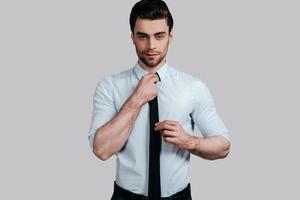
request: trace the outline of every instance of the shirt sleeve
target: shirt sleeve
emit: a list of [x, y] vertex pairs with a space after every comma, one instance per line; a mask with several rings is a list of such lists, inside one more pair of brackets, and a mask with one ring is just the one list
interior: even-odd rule
[[205, 137], [210, 136], [221, 135], [223, 136], [230, 141], [230, 135], [228, 130], [221, 119], [216, 110], [216, 106], [215, 105], [214, 100], [207, 86], [202, 82], [198, 80], [197, 81], [197, 82], [195, 90], [195, 97], [194, 108], [191, 114], [193, 120], [201, 132], [201, 134]]
[[91, 148], [92, 151], [93, 149], [93, 143], [95, 134], [98, 128], [99, 128], [114, 117], [117, 113], [113, 99], [113, 93], [112, 86], [110, 82], [110, 77], [108, 76], [103, 78], [98, 82], [98, 83], [95, 90], [93, 98], [93, 106], [92, 117], [89, 131], [88, 136], [89, 143]]

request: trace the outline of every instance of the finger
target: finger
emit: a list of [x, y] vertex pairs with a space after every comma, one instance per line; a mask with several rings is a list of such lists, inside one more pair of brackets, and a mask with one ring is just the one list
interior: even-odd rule
[[177, 144], [177, 138], [169, 137], [165, 137], [164, 140], [166, 143], [175, 144]]
[[175, 131], [176, 129], [177, 128], [173, 125], [166, 123], [159, 123], [159, 124], [155, 126], [154, 130], [157, 131], [162, 130], [166, 130]]
[[[152, 81], [151, 79], [155, 79], [155, 77], [157, 77], [157, 75], [155, 73], [148, 73], [148, 74], [143, 75], [143, 76], [145, 79], [148, 79], [149, 81]], [[153, 81], [155, 81], [153, 80]]]
[[171, 125], [175, 125], [174, 126], [178, 125], [178, 122], [173, 120], [164, 120], [163, 122]]
[[153, 77], [151, 77], [151, 82], [155, 83], [159, 81], [159, 79], [157, 75], [155, 73]]
[[163, 121], [158, 122], [154, 125], [158, 125], [157, 126], [161, 124], [167, 124], [171, 126], [177, 126], [178, 124], [178, 122], [177, 121], [165, 120]]
[[144, 75], [145, 77], [150, 78], [156, 77], [158, 76], [154, 73], [150, 72], [150, 73]]
[[173, 131], [163, 130], [161, 131], [160, 132], [163, 137], [175, 137], [175, 135]]

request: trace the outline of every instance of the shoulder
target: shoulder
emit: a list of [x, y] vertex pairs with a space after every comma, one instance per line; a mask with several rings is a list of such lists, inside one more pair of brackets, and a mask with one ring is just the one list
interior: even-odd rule
[[189, 73], [182, 71], [177, 68], [171, 67], [169, 67], [170, 72], [171, 76], [176, 78], [181, 84], [185, 84], [194, 89], [200, 90], [198, 89], [204, 89], [206, 86], [205, 82], [200, 79], [200, 78], [195, 75], [193, 75]]
[[98, 80], [97, 86], [114, 87], [112, 86], [118, 83], [118, 82], [122, 82], [122, 80], [125, 80], [129, 78], [127, 77], [130, 77], [132, 69], [133, 68], [129, 68], [127, 69], [122, 71], [114, 74], [110, 74], [104, 75]]

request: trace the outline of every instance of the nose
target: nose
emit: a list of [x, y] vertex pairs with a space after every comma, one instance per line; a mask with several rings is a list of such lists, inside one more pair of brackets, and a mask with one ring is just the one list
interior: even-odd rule
[[156, 43], [155, 38], [151, 38], [150, 36], [148, 43], [148, 48], [151, 49], [156, 49]]

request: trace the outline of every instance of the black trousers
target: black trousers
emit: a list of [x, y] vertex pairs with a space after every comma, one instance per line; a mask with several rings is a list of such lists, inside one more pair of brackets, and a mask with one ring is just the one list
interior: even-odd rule
[[[148, 197], [143, 195], [134, 193], [127, 190], [119, 186], [114, 182], [114, 191], [111, 200], [148, 200]], [[180, 191], [175, 194], [174, 194], [169, 197], [164, 197], [160, 200], [192, 200], [191, 193], [191, 188], [189, 183], [188, 186], [181, 191]]]

